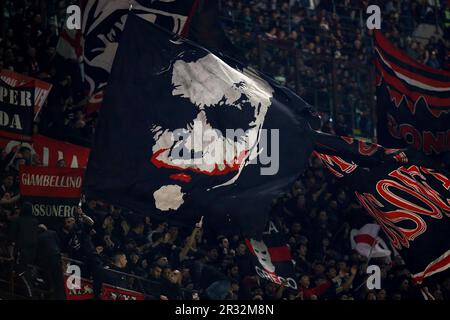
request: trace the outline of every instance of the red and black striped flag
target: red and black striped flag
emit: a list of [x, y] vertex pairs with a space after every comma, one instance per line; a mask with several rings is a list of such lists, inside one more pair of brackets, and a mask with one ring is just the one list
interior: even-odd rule
[[450, 230], [450, 225], [448, 220], [450, 216], [450, 175], [429, 158], [418, 152], [411, 150], [386, 149], [379, 145], [366, 143], [352, 138], [346, 138], [318, 133], [314, 137], [316, 148], [316, 154], [334, 175], [342, 180], [354, 193], [358, 201], [380, 226], [391, 243], [392, 247], [396, 249], [404, 260], [416, 283], [420, 283], [429, 277], [444, 272], [448, 273], [450, 266], [450, 241], [448, 237]]
[[390, 43], [380, 32], [375, 31], [375, 60], [377, 80], [377, 105], [378, 127], [378, 140], [380, 144], [389, 147], [404, 147], [409, 145], [414, 149], [429, 155], [438, 155], [450, 151], [450, 72], [431, 68], [416, 61]]
[[291, 289], [297, 290], [297, 284], [295, 280], [294, 260], [291, 255], [291, 250], [285, 235], [282, 231], [282, 227], [277, 223], [275, 219], [271, 219], [268, 224], [266, 229], [262, 236], [262, 240], [246, 239], [246, 243], [252, 255], [256, 274], [263, 279], [265, 279], [280, 285], [282, 284]]

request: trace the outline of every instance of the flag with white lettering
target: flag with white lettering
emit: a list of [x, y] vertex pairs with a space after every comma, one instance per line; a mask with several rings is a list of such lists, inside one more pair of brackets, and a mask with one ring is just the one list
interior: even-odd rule
[[33, 131], [33, 112], [34, 92], [34, 88], [30, 86], [13, 87], [1, 79], [0, 80], [0, 136], [11, 139], [22, 141], [30, 141]]
[[33, 148], [40, 160], [43, 166], [47, 166], [54, 167], [59, 165], [74, 168], [86, 168], [89, 159], [90, 149], [85, 147], [76, 145], [47, 137], [42, 135], [33, 135]]
[[10, 86], [16, 88], [30, 88], [30, 87], [34, 89], [33, 99], [34, 113], [34, 119], [38, 116], [50, 92], [52, 85], [46, 82], [24, 75], [8, 70], [1, 70], [0, 75], [0, 79]]
[[24, 166], [20, 166], [19, 173], [19, 184], [21, 197], [23, 200], [32, 204], [32, 214], [43, 223], [53, 226], [57, 226], [64, 218], [75, 216], [81, 195], [81, 189], [83, 180], [84, 170], [83, 169]]
[[386, 39], [380, 32], [375, 30], [375, 39], [377, 91], [378, 142], [387, 147], [404, 147], [408, 146], [427, 155], [438, 155], [450, 151], [450, 71], [438, 70], [419, 63], [397, 48]]
[[[340, 178], [353, 190], [359, 202], [381, 227], [388, 238], [393, 248], [398, 251], [410, 270], [414, 281], [420, 283], [430, 276], [449, 270], [450, 264], [450, 240], [448, 236], [450, 229], [449, 219], [450, 213], [450, 175], [437, 164], [422, 154], [413, 150], [401, 150], [387, 149], [375, 144], [363, 143], [367, 152], [361, 153], [356, 139], [333, 136], [318, 133], [314, 138], [316, 142], [316, 154], [336, 177]], [[366, 161], [361, 160], [364, 156]]]
[[[316, 118], [309, 105], [291, 91], [281, 86], [271, 79], [227, 57], [218, 56], [188, 40], [177, 37], [135, 15], [129, 15], [124, 29], [105, 97], [105, 106], [100, 113], [93, 147], [87, 170], [84, 188], [87, 196], [103, 199], [139, 212], [193, 224], [205, 215], [207, 223], [213, 223], [220, 227], [248, 228], [261, 234], [266, 224], [271, 202], [300, 175], [312, 150], [308, 121]], [[303, 118], [294, 113], [290, 108], [302, 111]]]
[[265, 279], [280, 285], [283, 284], [288, 288], [297, 290], [297, 285], [294, 267], [294, 260], [292, 259], [290, 247], [287, 243], [286, 237], [281, 231], [281, 227], [277, 225], [275, 221], [271, 220], [268, 224], [266, 230], [263, 234], [262, 240], [246, 239], [246, 243], [252, 255], [256, 274], [263, 279]]

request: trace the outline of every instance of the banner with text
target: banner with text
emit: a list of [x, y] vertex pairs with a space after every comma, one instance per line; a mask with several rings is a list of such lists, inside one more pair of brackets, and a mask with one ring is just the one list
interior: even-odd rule
[[42, 162], [43, 165], [52, 167], [57, 166], [58, 161], [64, 160], [66, 166], [72, 168], [85, 168], [88, 162], [90, 151], [90, 149], [85, 147], [76, 145], [62, 141], [50, 138], [40, 135], [33, 135], [33, 146], [34, 150], [37, 154]]
[[29, 86], [13, 87], [1, 79], [0, 80], [0, 136], [6, 138], [23, 141], [27, 141], [31, 140], [33, 129], [33, 108], [34, 92], [33, 87]]
[[121, 288], [103, 284], [102, 289], [101, 299], [104, 300], [145, 300], [145, 297], [143, 293], [138, 292]]
[[0, 70], [0, 79], [2, 80], [10, 86], [15, 88], [30, 87], [34, 89], [33, 99], [34, 113], [34, 118], [38, 115], [48, 96], [52, 87], [52, 85], [48, 83], [25, 75], [19, 74], [9, 70]]
[[33, 215], [43, 223], [54, 225], [61, 221], [61, 219], [74, 216], [81, 196], [81, 188], [85, 169], [60, 168], [20, 166], [20, 193], [23, 200], [32, 203]]

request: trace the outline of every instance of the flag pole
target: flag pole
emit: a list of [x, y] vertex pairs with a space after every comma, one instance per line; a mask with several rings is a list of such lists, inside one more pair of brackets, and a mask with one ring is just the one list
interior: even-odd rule
[[[367, 269], [368, 265], [372, 255], [373, 249], [377, 242], [376, 239], [375, 240], [370, 249], [367, 262], [366, 261], [364, 269], [368, 270]], [[358, 290], [366, 283], [368, 276], [367, 274], [363, 281], [359, 286], [355, 288], [354, 292], [360, 291]]]

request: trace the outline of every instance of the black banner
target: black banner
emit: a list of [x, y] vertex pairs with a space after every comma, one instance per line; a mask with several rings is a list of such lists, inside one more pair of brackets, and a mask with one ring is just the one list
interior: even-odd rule
[[450, 72], [430, 68], [415, 61], [406, 54], [393, 46], [380, 32], [375, 31], [376, 57], [375, 61], [377, 76], [377, 111], [378, 125], [377, 134], [379, 143], [387, 147], [399, 148], [408, 146], [427, 155], [439, 155], [450, 151]]
[[14, 87], [9, 85], [4, 81], [0, 79], [0, 136], [14, 140], [25, 141], [30, 141], [32, 136], [33, 128], [34, 98], [34, 87]]
[[[431, 160], [420, 153], [412, 150], [399, 150], [385, 149], [378, 145], [373, 145], [372, 149], [377, 152], [363, 154], [359, 150], [357, 140], [321, 134], [316, 134], [315, 139], [319, 145], [317, 155], [336, 177], [343, 179], [355, 193], [356, 198], [366, 210], [379, 224], [394, 248], [398, 250], [412, 274], [414, 281], [420, 283], [428, 277], [448, 270], [450, 266], [450, 240], [448, 236], [450, 229], [449, 219], [450, 215], [450, 175]], [[360, 161], [361, 156], [369, 159], [373, 157], [372, 161]], [[346, 145], [340, 142], [345, 141]]]
[[48, 225], [57, 227], [57, 224], [62, 222], [63, 218], [75, 217], [76, 211], [80, 200], [84, 169], [21, 166], [19, 174], [20, 182], [20, 193], [23, 200], [32, 204], [32, 214], [41, 222]]

